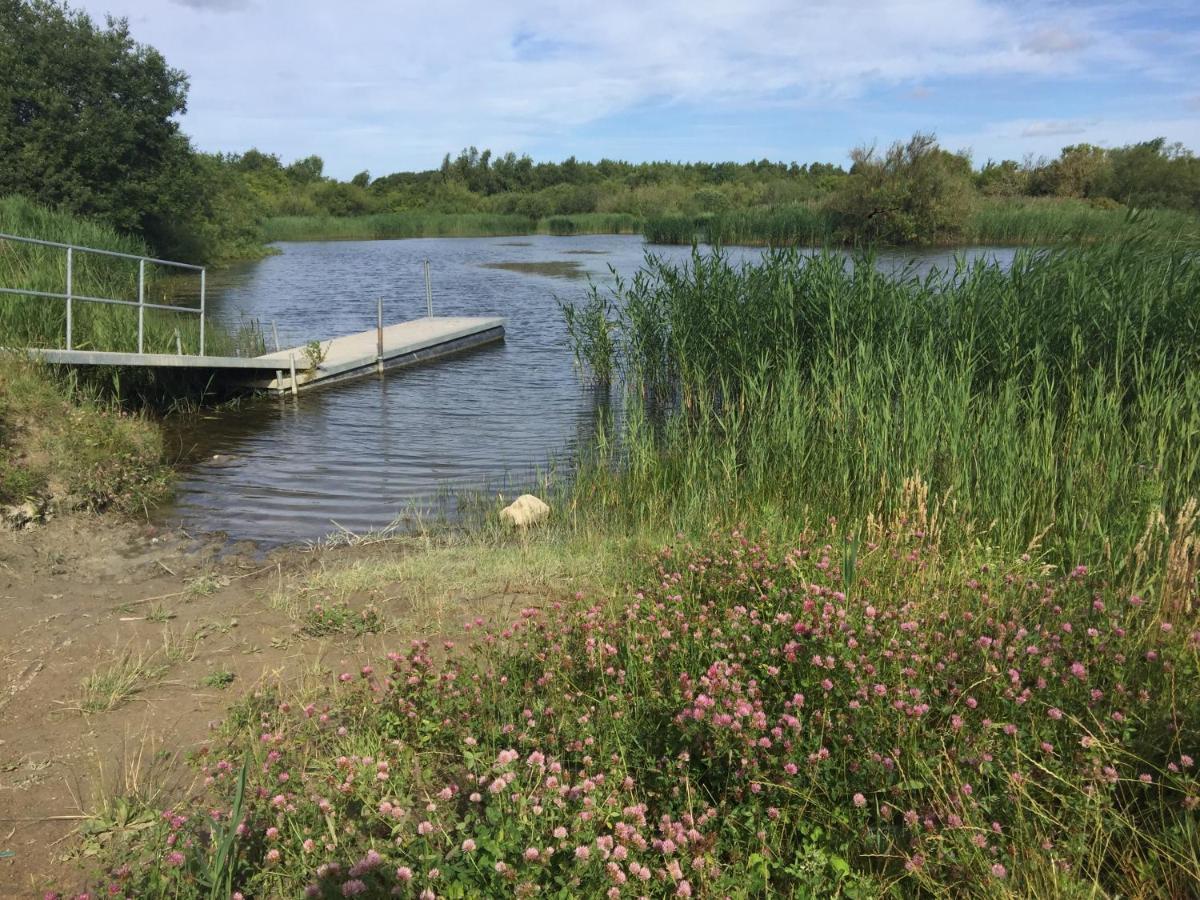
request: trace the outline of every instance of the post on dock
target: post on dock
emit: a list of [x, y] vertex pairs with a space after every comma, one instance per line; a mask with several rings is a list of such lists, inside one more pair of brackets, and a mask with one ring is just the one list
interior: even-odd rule
[[181, 336], [179, 329], [175, 327], [174, 331], [174, 335], [176, 347], [176, 353], [181, 356], [183, 355], [182, 351]]
[[68, 247], [66, 255], [66, 325], [65, 348], [71, 351], [73, 338], [73, 305], [72, 301], [73, 289], [73, 247]]
[[294, 397], [298, 394], [296, 365], [295, 360], [295, 355], [291, 353], [290, 358], [291, 390], [291, 392]]
[[431, 283], [430, 270], [430, 260], [424, 259], [424, 270], [427, 306], [427, 315], [432, 318], [433, 314], [432, 303]]
[[141, 355], [144, 351], [144, 322], [145, 300], [145, 259], [139, 259], [138, 288], [138, 348], [137, 352]]
[[200, 274], [200, 302], [199, 315], [200, 319], [199, 330], [199, 355], [203, 356], [205, 353], [205, 328], [206, 306], [206, 269], [201, 267]]
[[379, 372], [382, 373], [384, 369], [384, 348], [383, 325], [383, 297], [377, 298], [377, 367]]
[[274, 319], [271, 324], [274, 342], [275, 352], [279, 352], [281, 349], [276, 323]]

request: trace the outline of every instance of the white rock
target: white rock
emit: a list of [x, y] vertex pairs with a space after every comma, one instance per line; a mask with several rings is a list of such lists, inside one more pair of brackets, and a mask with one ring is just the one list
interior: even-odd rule
[[550, 507], [542, 500], [531, 494], [525, 494], [518, 497], [515, 501], [500, 512], [500, 518], [517, 527], [524, 528], [544, 521], [550, 515]]

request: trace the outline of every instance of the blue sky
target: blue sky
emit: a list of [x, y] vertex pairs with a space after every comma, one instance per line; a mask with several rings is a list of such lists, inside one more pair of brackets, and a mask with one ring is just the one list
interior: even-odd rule
[[1200, 4], [1170, 0], [1088, 2], [965, 0], [810, 0], [543, 2], [256, 0], [85, 0], [77, 5], [101, 20], [105, 14], [128, 17], [135, 38], [155, 46], [191, 77], [190, 106], [182, 127], [204, 151], [241, 151], [255, 146], [289, 161], [315, 152], [324, 158], [327, 172], [344, 178], [366, 168], [374, 175], [439, 165], [442, 155], [470, 145], [533, 155], [534, 159], [727, 160], [770, 159], [844, 162], [850, 148], [932, 130], [949, 149], [969, 149], [976, 161], [1056, 154], [1062, 146], [1083, 141], [1113, 146], [1163, 135], [1200, 151]]

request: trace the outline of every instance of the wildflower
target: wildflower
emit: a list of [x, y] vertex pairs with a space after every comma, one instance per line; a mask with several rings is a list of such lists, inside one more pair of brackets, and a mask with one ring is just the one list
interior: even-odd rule
[[580, 845], [575, 848], [574, 853], [575, 858], [581, 861], [587, 861], [590, 855], [590, 849], [584, 845]]
[[1007, 873], [1005, 866], [999, 863], [996, 863], [991, 866], [991, 872], [993, 876], [999, 879], [1002, 879], [1006, 877]]
[[397, 879], [405, 883], [412, 881], [413, 874], [412, 869], [406, 866], [401, 866], [397, 868], [396, 873]]
[[476, 843], [473, 839], [469, 839], [464, 840], [461, 846], [463, 852], [468, 853], [476, 850]]
[[853, 795], [852, 802], [856, 808], [862, 808], [866, 806], [866, 797], [861, 793], [856, 793]]
[[352, 879], [342, 884], [341, 892], [344, 897], [350, 897], [359, 895], [365, 893], [367, 889], [366, 883], [358, 879]]
[[539, 850], [534, 847], [529, 847], [524, 851], [523, 858], [528, 862], [533, 862], [538, 860], [539, 856]]
[[183, 865], [185, 861], [185, 855], [181, 852], [176, 850], [167, 854], [166, 859], [167, 866], [178, 867]]

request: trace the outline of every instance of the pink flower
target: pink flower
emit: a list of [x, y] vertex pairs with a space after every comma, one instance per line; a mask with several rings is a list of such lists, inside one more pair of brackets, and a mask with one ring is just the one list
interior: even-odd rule
[[865, 807], [867, 802], [865, 796], [861, 793], [855, 793], [852, 799], [853, 803], [856, 808], [861, 808]]
[[344, 897], [350, 897], [359, 895], [365, 893], [367, 889], [366, 883], [358, 879], [352, 879], [342, 884], [341, 892]]
[[574, 853], [575, 858], [581, 861], [587, 861], [590, 856], [590, 849], [584, 845], [580, 845], [575, 848]]
[[999, 879], [1002, 879], [1006, 877], [1007, 873], [1005, 866], [999, 863], [996, 863], [991, 866], [991, 872], [993, 876]]
[[183, 853], [179, 851], [173, 851], [167, 854], [166, 859], [167, 866], [178, 867], [183, 865], [185, 861], [185, 857]]
[[465, 839], [462, 844], [462, 848], [463, 852], [472, 852], [476, 850], [476, 842], [471, 839]]
[[396, 875], [399, 880], [406, 883], [411, 881], [413, 874], [411, 868], [404, 866], [399, 866], [396, 871]]

